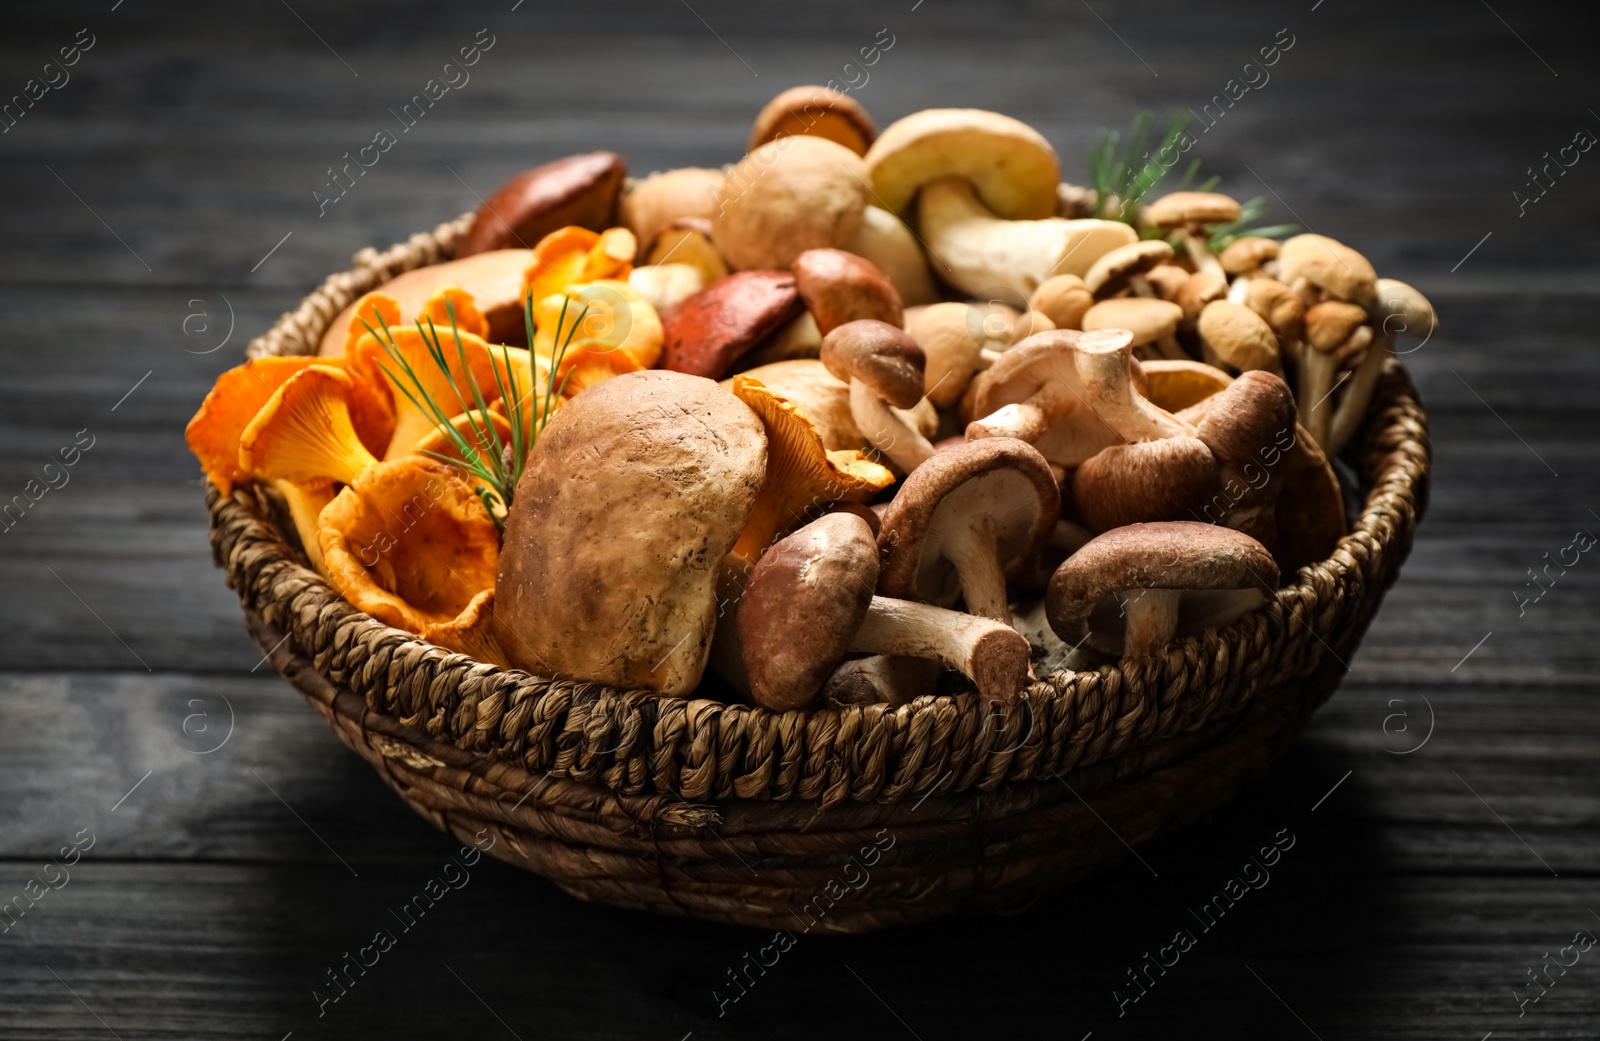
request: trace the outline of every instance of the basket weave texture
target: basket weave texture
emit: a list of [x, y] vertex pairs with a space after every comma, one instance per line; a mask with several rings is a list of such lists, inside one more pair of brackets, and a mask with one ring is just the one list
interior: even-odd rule
[[[973, 695], [922, 698], [906, 706], [777, 713], [741, 704], [671, 698], [501, 669], [437, 648], [354, 609], [284, 541], [268, 504], [246, 487], [225, 498], [207, 483], [214, 557], [242, 601], [249, 629], [280, 672], [413, 808], [441, 829], [550, 879], [577, 897], [658, 912], [793, 931], [858, 932], [979, 908], [1023, 907], [1044, 890], [1094, 871], [1165, 830], [1214, 810], [1288, 748], [1312, 710], [1330, 696], [1407, 553], [1427, 498], [1430, 452], [1425, 416], [1404, 371], [1390, 359], [1356, 445], [1366, 499], [1356, 524], [1330, 558], [1302, 569], [1273, 601], [1232, 625], [1175, 643], [1163, 656], [1043, 679], [1007, 708], [986, 708]], [[333, 317], [358, 296], [406, 270], [448, 259], [469, 218], [465, 216], [382, 252], [366, 249], [248, 347], [249, 356], [311, 354]]]

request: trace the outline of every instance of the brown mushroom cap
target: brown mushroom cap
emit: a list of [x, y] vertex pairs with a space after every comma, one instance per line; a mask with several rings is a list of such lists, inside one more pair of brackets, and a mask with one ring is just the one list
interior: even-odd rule
[[1190, 271], [1175, 264], [1161, 264], [1146, 273], [1146, 279], [1162, 299], [1175, 300], [1179, 290], [1191, 275]]
[[1280, 243], [1272, 239], [1256, 236], [1246, 236], [1235, 240], [1223, 249], [1217, 257], [1225, 272], [1231, 276], [1243, 275], [1258, 270], [1261, 266], [1279, 255]]
[[1145, 240], [1116, 248], [1104, 254], [1093, 263], [1084, 277], [1084, 282], [1090, 291], [1098, 297], [1108, 296], [1125, 287], [1132, 276], [1147, 272], [1170, 261], [1174, 254], [1172, 247], [1162, 240]]
[[1094, 303], [1094, 297], [1083, 278], [1072, 274], [1054, 275], [1039, 284], [1028, 300], [1029, 309], [1043, 314], [1059, 329], [1080, 329], [1084, 314]]
[[904, 313], [899, 295], [885, 275], [864, 258], [840, 249], [823, 248], [804, 251], [795, 258], [792, 267], [798, 290], [815, 321], [819, 332], [824, 336], [840, 325], [860, 319], [874, 319], [898, 327], [903, 325]]
[[717, 211], [717, 197], [725, 176], [722, 170], [705, 168], [682, 168], [649, 174], [642, 180], [628, 182], [618, 203], [619, 221], [636, 235], [640, 259], [648, 255], [658, 235], [675, 222], [684, 218], [710, 219]]
[[797, 86], [784, 91], [770, 101], [756, 117], [747, 148], [751, 153], [761, 146], [782, 136], [810, 134], [836, 143], [859, 155], [864, 155], [876, 137], [875, 125], [867, 112], [855, 99], [834, 89], [822, 86]]
[[843, 246], [861, 226], [870, 190], [867, 170], [860, 157], [843, 146], [815, 135], [787, 138], [761, 147], [730, 169], [719, 193], [717, 212], [712, 219], [712, 239], [721, 253], [736, 270], [787, 269], [798, 254], [812, 248]]
[[1173, 300], [1181, 309], [1185, 321], [1194, 322], [1207, 305], [1216, 300], [1224, 299], [1228, 292], [1228, 284], [1223, 278], [1210, 271], [1199, 271], [1188, 277], [1178, 288]]
[[1061, 165], [1052, 147], [1036, 130], [1010, 117], [993, 112], [971, 109], [928, 109], [911, 114], [887, 127], [864, 156], [878, 204], [897, 214], [905, 212], [924, 183], [953, 174], [971, 181], [984, 205], [1000, 217], [1013, 220], [1045, 218], [1054, 215]]
[[696, 293], [660, 315], [664, 339], [660, 367], [707, 378], [722, 378], [740, 357], [756, 346], [762, 339], [799, 315], [804, 308], [791, 273], [779, 271], [752, 271], [733, 274]]
[[1160, 228], [1197, 227], [1236, 222], [1242, 217], [1242, 206], [1230, 197], [1219, 193], [1179, 191], [1169, 194], [1145, 206], [1142, 215], [1145, 222]]
[[1206, 305], [1198, 318], [1198, 330], [1204, 346], [1223, 362], [1239, 370], [1276, 370], [1279, 366], [1279, 348], [1271, 329], [1261, 317], [1248, 307], [1225, 300], [1218, 300]]
[[560, 227], [578, 225], [598, 232], [611, 225], [626, 172], [626, 163], [620, 156], [610, 152], [593, 152], [559, 159], [521, 173], [507, 182], [480, 207], [457, 247], [457, 259], [486, 251], [515, 247], [529, 248]]
[[[1130, 625], [1137, 596], [1124, 598], [1121, 594], [1137, 591], [1181, 591], [1175, 607], [1177, 636], [1228, 623], [1276, 593], [1279, 574], [1277, 566], [1265, 548], [1244, 534], [1222, 527], [1187, 520], [1121, 526], [1096, 537], [1067, 559], [1052, 576], [1047, 593], [1047, 615], [1052, 629], [1070, 645], [1084, 641], [1107, 654], [1124, 652], [1124, 610]], [[1128, 646], [1129, 653], [1149, 653], [1156, 648]]]
[[737, 624], [753, 698], [758, 704], [776, 711], [799, 709], [809, 703], [847, 652], [872, 602], [879, 567], [877, 545], [867, 521], [851, 512], [829, 513], [774, 544], [756, 564], [738, 608]]
[[1084, 332], [1106, 329], [1126, 329], [1133, 333], [1133, 346], [1140, 346], [1173, 336], [1184, 313], [1178, 304], [1152, 298], [1128, 297], [1100, 301], [1086, 312], [1082, 321]]
[[1282, 244], [1278, 258], [1280, 280], [1292, 286], [1301, 278], [1333, 298], [1365, 306], [1372, 302], [1377, 293], [1377, 275], [1370, 262], [1358, 252], [1331, 238], [1313, 234], [1301, 234], [1290, 238]]
[[761, 421], [744, 403], [709, 380], [669, 371], [639, 371], [620, 375], [584, 390], [556, 411], [534, 444], [508, 516], [496, 590], [495, 620], [507, 637], [501, 641], [520, 668], [616, 685], [623, 689], [646, 687], [677, 695], [694, 690], [705, 666], [717, 615], [716, 582], [720, 564], [742, 532], [766, 473], [767, 444]]
[[[907, 476], [883, 518], [879, 538], [881, 561], [879, 588], [883, 595], [949, 606], [962, 597], [967, 578], [957, 566], [970, 541], [993, 542], [992, 558], [1005, 578], [1014, 577], [1050, 538], [1060, 509], [1060, 491], [1045, 459], [1027, 443], [1009, 438], [987, 438], [937, 453]], [[982, 613], [974, 604], [967, 604], [971, 613]]]
[[1248, 280], [1245, 303], [1265, 320], [1279, 340], [1300, 340], [1305, 334], [1305, 306], [1302, 297], [1281, 282], [1267, 277], [1255, 277]]
[[1135, 523], [1194, 518], [1198, 507], [1216, 494], [1219, 486], [1218, 466], [1212, 451], [1198, 438], [1182, 436], [1110, 446], [1081, 465], [1073, 476], [1073, 497], [1082, 521], [1091, 531], [1100, 532]]
[[916, 405], [923, 396], [925, 357], [923, 350], [905, 331], [885, 322], [867, 319], [844, 323], [831, 331], [823, 338], [820, 359], [832, 375], [843, 381], [858, 380], [865, 384], [880, 398], [897, 408], [908, 409]]
[[1309, 343], [1318, 350], [1325, 352], [1333, 351], [1346, 341], [1367, 319], [1366, 311], [1361, 306], [1336, 300], [1328, 300], [1317, 304], [1306, 310], [1304, 318], [1306, 337]]
[[1222, 484], [1222, 516], [1205, 516], [1247, 534], [1269, 548], [1274, 545], [1276, 534], [1275, 505], [1284, 489], [1275, 479], [1296, 436], [1296, 408], [1292, 391], [1280, 377], [1263, 371], [1246, 371], [1228, 387], [1209, 399], [1204, 417], [1197, 422], [1197, 436], [1216, 458]]

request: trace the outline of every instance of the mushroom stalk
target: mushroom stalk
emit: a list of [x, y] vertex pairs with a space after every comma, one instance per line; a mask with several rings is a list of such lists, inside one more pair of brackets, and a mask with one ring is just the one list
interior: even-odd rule
[[1333, 411], [1326, 399], [1330, 395], [1337, 372], [1337, 361], [1333, 354], [1309, 345], [1301, 353], [1299, 384], [1299, 406], [1300, 420], [1319, 446], [1326, 448], [1329, 442], [1330, 417]]
[[997, 544], [993, 528], [986, 519], [954, 534], [945, 545], [944, 554], [955, 567], [967, 611], [972, 614], [994, 619], [1009, 625], [1011, 621], [1006, 592], [1005, 576], [999, 562]]
[[1336, 455], [1359, 429], [1382, 369], [1384, 360], [1390, 352], [1392, 338], [1379, 322], [1372, 327], [1373, 336], [1336, 409], [1325, 409], [1322, 434], [1317, 440], [1329, 456]]
[[1227, 276], [1220, 263], [1212, 253], [1206, 240], [1204, 232], [1197, 233], [1192, 230], [1187, 230], [1182, 233], [1185, 249], [1198, 271], [1211, 273], [1225, 280]]
[[851, 414], [858, 428], [869, 443], [903, 472], [908, 473], [934, 455], [933, 446], [902, 413], [894, 409], [861, 380], [852, 378], [849, 389]]
[[987, 416], [969, 423], [966, 429], [966, 435], [969, 440], [994, 437], [1012, 437], [1032, 444], [1048, 429], [1049, 418], [1038, 405], [1027, 402], [1006, 405]]
[[1156, 653], [1171, 642], [1177, 630], [1179, 604], [1184, 591], [1173, 589], [1139, 589], [1123, 591], [1120, 595], [1126, 619], [1125, 654], [1129, 656], [1148, 656]]
[[916, 602], [875, 596], [850, 646], [854, 652], [901, 655], [935, 660], [970, 677], [985, 701], [1007, 701], [1013, 699], [1030, 677], [1030, 652], [1027, 640], [1008, 625], [996, 621]]

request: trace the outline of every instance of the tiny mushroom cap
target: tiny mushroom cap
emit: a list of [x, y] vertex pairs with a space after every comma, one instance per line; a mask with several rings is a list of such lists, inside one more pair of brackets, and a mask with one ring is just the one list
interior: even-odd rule
[[1167, 358], [1182, 358], [1186, 356], [1173, 338], [1183, 314], [1182, 308], [1177, 304], [1157, 299], [1137, 297], [1106, 299], [1094, 305], [1082, 318], [1085, 332], [1110, 329], [1125, 329], [1133, 334], [1132, 344], [1135, 348], [1155, 344]]
[[1081, 329], [1083, 316], [1094, 303], [1094, 296], [1082, 277], [1072, 274], [1060, 274], [1048, 278], [1039, 284], [1027, 301], [1029, 309], [1043, 314], [1059, 329]]
[[1084, 525], [1092, 531], [1101, 532], [1133, 523], [1181, 519], [1197, 515], [1200, 507], [1215, 496], [1219, 488], [1219, 467], [1211, 450], [1197, 437], [1181, 436], [1109, 446], [1077, 468], [1073, 478], [1073, 497]]
[[873, 595], [879, 552], [867, 522], [853, 513], [839, 512], [825, 515], [774, 545], [756, 565], [739, 605], [737, 623], [754, 701], [774, 711], [799, 710], [813, 701], [824, 682], [849, 652], [868, 652], [936, 660], [969, 676], [986, 701], [1012, 700], [1028, 680], [1031, 654], [1026, 639], [1006, 624], [923, 604]]
[[1061, 166], [1053, 148], [1036, 130], [1010, 117], [977, 109], [926, 109], [889, 124], [864, 156], [877, 202], [895, 214], [905, 213], [919, 189], [932, 180], [953, 175], [971, 182], [986, 209], [1007, 220], [1034, 220], [1054, 215]]
[[[1371, 304], [1377, 294], [1377, 275], [1369, 261], [1358, 252], [1331, 238], [1313, 234], [1302, 234], [1290, 238], [1282, 244], [1278, 257], [1279, 279], [1304, 296], [1313, 289], [1323, 296], [1364, 306]], [[1316, 302], [1314, 297], [1307, 302]]]
[[1235, 240], [1218, 253], [1218, 261], [1229, 276], [1247, 275], [1257, 271], [1266, 263], [1279, 257], [1280, 243], [1273, 239], [1257, 236], [1245, 236]]
[[908, 476], [883, 517], [879, 538], [882, 561], [878, 587], [883, 595], [947, 605], [963, 599], [968, 612], [1009, 623], [1006, 580], [1019, 574], [1046, 543], [1054, 529], [1060, 506], [1060, 491], [1045, 459], [1027, 443], [1007, 437], [976, 440], [934, 455]]
[[1162, 299], [1175, 300], [1180, 288], [1191, 276], [1192, 272], [1178, 265], [1170, 263], [1152, 268], [1145, 276], [1146, 280]]
[[870, 261], [889, 279], [907, 307], [934, 303], [939, 297], [926, 257], [917, 238], [899, 217], [876, 205], [868, 205], [864, 211], [861, 227], [842, 247]]
[[1276, 538], [1276, 506], [1284, 487], [1275, 479], [1296, 439], [1296, 410], [1293, 395], [1284, 380], [1270, 373], [1256, 370], [1246, 372], [1207, 401], [1205, 414], [1197, 424], [1197, 437], [1210, 451], [1218, 464], [1223, 496], [1206, 507], [1204, 518], [1243, 532], [1272, 549]]
[[1281, 342], [1303, 339], [1305, 331], [1305, 307], [1303, 299], [1286, 285], [1272, 278], [1254, 277], [1246, 281], [1243, 302], [1263, 318]]
[[822, 86], [797, 86], [784, 91], [770, 101], [757, 115], [746, 151], [753, 152], [763, 145], [787, 135], [812, 135], [832, 141], [859, 155], [864, 155], [876, 137], [875, 125], [867, 112], [856, 100], [837, 90]]
[[749, 271], [732, 275], [687, 298], [659, 316], [663, 334], [661, 367], [709, 378], [720, 378], [729, 372], [738, 360], [767, 336], [798, 316], [804, 308], [792, 274], [780, 271]]
[[620, 156], [609, 152], [594, 152], [563, 158], [523, 172], [510, 180], [480, 206], [454, 253], [459, 258], [483, 252], [517, 246], [529, 248], [553, 231], [571, 224], [599, 231], [611, 224], [626, 174], [626, 163]]
[[1304, 319], [1306, 340], [1311, 349], [1303, 351], [1300, 358], [1298, 392], [1301, 420], [1318, 444], [1325, 449], [1330, 448], [1332, 427], [1336, 410], [1329, 398], [1334, 388], [1342, 353], [1346, 345], [1359, 346], [1351, 341], [1361, 336], [1370, 340], [1371, 333], [1364, 326], [1367, 314], [1363, 307], [1330, 298], [1307, 308]]
[[1306, 338], [1311, 346], [1322, 352], [1332, 352], [1342, 344], [1366, 321], [1367, 313], [1361, 306], [1336, 300], [1328, 300], [1311, 306], [1305, 313], [1304, 318]]
[[1225, 270], [1210, 252], [1205, 231], [1207, 226], [1237, 222], [1242, 217], [1242, 208], [1236, 200], [1218, 193], [1180, 191], [1168, 195], [1143, 208], [1143, 221], [1165, 231], [1178, 233], [1182, 237], [1184, 245], [1197, 270], [1208, 271], [1225, 278]]
[[822, 248], [804, 251], [796, 257], [792, 266], [798, 291], [814, 319], [819, 332], [824, 336], [840, 325], [860, 319], [874, 319], [898, 327], [903, 324], [904, 316], [901, 300], [892, 283], [866, 259], [840, 249]]
[[681, 219], [694, 218], [709, 220], [717, 211], [716, 199], [725, 178], [723, 170], [691, 167], [653, 173], [643, 179], [626, 184], [618, 206], [620, 223], [636, 235], [641, 259], [648, 254], [661, 232]]
[[1359, 429], [1395, 334], [1403, 332], [1426, 342], [1437, 328], [1437, 316], [1432, 306], [1420, 292], [1404, 282], [1390, 279], [1378, 279], [1376, 299], [1370, 307], [1373, 318], [1374, 337], [1355, 372], [1331, 422], [1326, 446], [1330, 452], [1338, 452]]
[[926, 357], [925, 394], [936, 407], [949, 408], [958, 402], [975, 373], [993, 363], [1009, 342], [990, 335], [985, 318], [979, 309], [963, 302], [948, 301], [907, 309], [904, 315], [905, 329], [923, 349]]
[[1160, 653], [1175, 637], [1227, 624], [1266, 601], [1275, 592], [1280, 572], [1269, 551], [1248, 536], [1224, 527], [1191, 521], [1169, 521], [1125, 526], [1100, 534], [1067, 559], [1052, 576], [1047, 593], [1047, 617], [1052, 628], [1069, 645], [1084, 641], [1104, 653], [1141, 657]]
[[815, 135], [792, 137], [781, 145], [764, 146], [731, 168], [717, 197], [718, 209], [712, 220], [712, 241], [735, 270], [786, 269], [798, 254], [808, 249], [844, 245], [861, 227], [870, 190], [866, 167], [859, 156], [842, 146]]
[[1131, 288], [1140, 296], [1154, 295], [1143, 276], [1154, 268], [1168, 263], [1173, 257], [1172, 247], [1162, 240], [1146, 240], [1119, 247], [1102, 255], [1092, 264], [1084, 278], [1084, 283], [1097, 298], [1104, 298], [1115, 294], [1125, 288]]
[[1222, 367], [1243, 371], [1258, 369], [1274, 372], [1281, 371], [1278, 342], [1267, 323], [1250, 308], [1223, 299], [1207, 304], [1200, 314], [1198, 328], [1207, 361]]
[[1200, 314], [1211, 302], [1226, 298], [1228, 291], [1228, 285], [1225, 279], [1210, 271], [1200, 271], [1189, 276], [1178, 288], [1172, 300], [1182, 309], [1184, 321], [1189, 324], [1197, 321]]
[[822, 339], [821, 361], [836, 378], [849, 382], [851, 415], [868, 442], [905, 473], [913, 471], [934, 454], [930, 442], [903, 414], [891, 410], [913, 408], [922, 400], [926, 359], [923, 349], [905, 331], [881, 321], [862, 319], [839, 326]]

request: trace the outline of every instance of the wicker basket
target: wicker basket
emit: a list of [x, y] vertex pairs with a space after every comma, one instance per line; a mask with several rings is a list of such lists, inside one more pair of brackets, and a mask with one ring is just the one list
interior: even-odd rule
[[[988, 710], [972, 696], [922, 698], [905, 707], [775, 713], [739, 704], [674, 699], [504, 670], [449, 653], [376, 621], [348, 604], [283, 541], [269, 508], [246, 487], [225, 498], [208, 485], [213, 553], [242, 600], [249, 629], [276, 667], [409, 804], [438, 828], [551, 879], [572, 895], [625, 907], [791, 931], [860, 932], [976, 908], [1020, 907], [1048, 888], [1090, 873], [1170, 828], [1214, 810], [1286, 750], [1311, 712], [1330, 695], [1408, 550], [1427, 495], [1430, 453], [1424, 414], [1402, 369], [1389, 361], [1355, 452], [1368, 495], [1358, 523], [1329, 559], [1302, 569], [1272, 602], [1228, 627], [1177, 643], [1163, 657], [1046, 679], [1005, 710]], [[327, 324], [352, 299], [403, 271], [446, 259], [467, 224], [464, 217], [381, 253], [367, 249], [249, 347], [251, 355], [312, 353]]]

